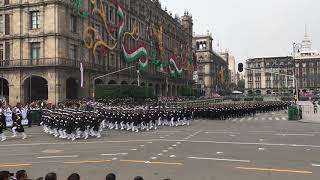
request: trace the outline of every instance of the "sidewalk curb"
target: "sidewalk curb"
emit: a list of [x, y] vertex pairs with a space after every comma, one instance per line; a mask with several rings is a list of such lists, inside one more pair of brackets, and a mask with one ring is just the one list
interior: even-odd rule
[[320, 122], [314, 121], [308, 121], [300, 120], [297, 122], [303, 123], [307, 123], [320, 124]]

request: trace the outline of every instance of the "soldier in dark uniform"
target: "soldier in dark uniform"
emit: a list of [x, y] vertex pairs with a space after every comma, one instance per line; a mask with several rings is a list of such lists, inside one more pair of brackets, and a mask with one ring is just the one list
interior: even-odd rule
[[6, 139], [6, 137], [3, 131], [4, 131], [5, 124], [1, 121], [0, 122], [0, 133], [1, 141], [5, 141]]
[[26, 139], [27, 137], [26, 133], [25, 132], [22, 124], [21, 123], [22, 118], [19, 109], [15, 109], [17, 110], [13, 112], [13, 129], [12, 127], [13, 136], [11, 137], [17, 137], [17, 132], [20, 133], [22, 133], [22, 139]]

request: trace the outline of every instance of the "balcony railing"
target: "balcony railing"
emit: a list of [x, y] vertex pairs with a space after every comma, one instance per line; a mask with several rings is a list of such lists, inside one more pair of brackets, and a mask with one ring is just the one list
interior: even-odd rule
[[42, 58], [38, 59], [31, 59], [11, 60], [4, 60], [0, 61], [0, 69], [17, 68], [39, 67], [61, 67], [76, 68], [80, 68], [80, 63], [84, 63], [83, 64], [86, 70], [87, 69], [99, 71], [106, 71], [107, 67], [103, 65], [97, 64], [92, 63], [94, 62], [86, 62], [68, 59], [62, 58]]

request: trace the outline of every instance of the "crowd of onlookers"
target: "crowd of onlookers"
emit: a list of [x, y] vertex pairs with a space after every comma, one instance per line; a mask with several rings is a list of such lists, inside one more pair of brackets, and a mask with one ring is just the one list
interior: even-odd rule
[[[28, 174], [27, 174], [26, 170], [20, 170], [15, 173], [17, 174], [11, 173], [8, 171], [0, 171], [0, 180], [30, 180], [30, 178], [28, 178]], [[58, 178], [56, 173], [52, 172], [47, 174], [46, 173], [45, 177], [41, 177], [34, 179], [37, 180], [57, 180]], [[68, 180], [82, 180], [81, 176], [77, 173], [72, 173], [74, 174], [69, 175], [67, 179]], [[105, 180], [116, 180], [116, 176], [114, 173], [110, 173], [106, 175]], [[139, 176], [137, 176], [132, 179], [134, 180], [144, 180], [143, 177]], [[166, 180], [171, 180], [169, 179], [163, 179]]]

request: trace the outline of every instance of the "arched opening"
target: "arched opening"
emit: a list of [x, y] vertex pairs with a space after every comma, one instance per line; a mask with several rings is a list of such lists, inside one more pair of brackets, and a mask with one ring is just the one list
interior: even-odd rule
[[116, 85], [118, 83], [114, 80], [110, 80], [108, 83], [108, 85]]
[[143, 81], [140, 85], [141, 87], [145, 87], [146, 85]]
[[150, 87], [153, 87], [153, 84], [151, 83], [150, 82], [148, 86]]
[[270, 95], [272, 93], [271, 90], [267, 90], [267, 94]]
[[253, 93], [253, 91], [252, 90], [248, 90], [248, 95], [252, 95]]
[[172, 96], [172, 86], [170, 84], [168, 87], [168, 96]]
[[176, 90], [176, 86], [174, 85], [172, 85], [172, 96], [176, 96], [177, 95]]
[[135, 81], [130, 84], [132, 85], [137, 85], [137, 81], [136, 83]]
[[156, 84], [155, 89], [155, 93], [157, 96], [161, 96], [160, 92], [160, 88], [159, 84]]
[[256, 90], [255, 94], [257, 95], [261, 95], [261, 90]]
[[177, 86], [177, 96], [180, 96], [180, 86]]
[[0, 78], [0, 98], [2, 98], [0, 99], [5, 98], [6, 101], [10, 100], [9, 99], [9, 84], [7, 80], [3, 78]]
[[25, 79], [24, 84], [24, 90], [25, 98], [25, 102], [30, 102], [38, 100], [48, 100], [48, 84], [47, 80], [39, 76], [30, 76], [29, 78]]
[[69, 77], [66, 81], [66, 99], [77, 99], [78, 97], [78, 87], [79, 89], [78, 85], [79, 86], [76, 79], [71, 77], [70, 79]]
[[103, 85], [104, 83], [102, 79], [96, 79], [95, 81], [95, 85]]
[[162, 85], [162, 96], [167, 96], [166, 85]]
[[123, 81], [122, 80], [121, 85], [127, 85], [129, 84], [125, 81]]

